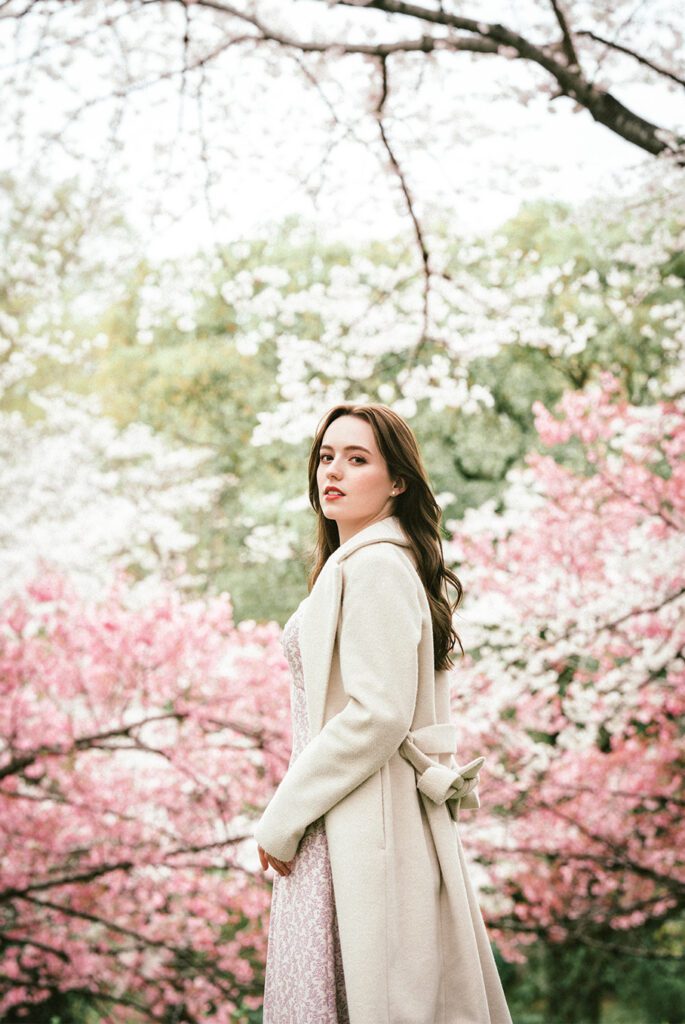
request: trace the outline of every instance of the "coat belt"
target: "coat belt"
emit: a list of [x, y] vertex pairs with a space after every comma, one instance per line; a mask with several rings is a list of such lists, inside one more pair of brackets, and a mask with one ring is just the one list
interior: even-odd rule
[[449, 724], [434, 724], [410, 731], [400, 745], [399, 753], [412, 764], [416, 772], [418, 789], [437, 804], [447, 803], [452, 819], [459, 821], [459, 808], [474, 809], [480, 807], [478, 792], [478, 773], [485, 760], [483, 756], [477, 757], [463, 766], [452, 767], [441, 764], [427, 756], [435, 753], [456, 754], [457, 743], [456, 726]]

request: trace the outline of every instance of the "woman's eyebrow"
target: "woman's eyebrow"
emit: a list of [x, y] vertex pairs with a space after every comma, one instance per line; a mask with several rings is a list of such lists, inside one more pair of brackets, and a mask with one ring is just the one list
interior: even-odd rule
[[[343, 451], [354, 450], [361, 450], [371, 454], [371, 452], [367, 449], [362, 446], [356, 445], [348, 445], [343, 448]], [[333, 450], [332, 446], [326, 444], [320, 446], [321, 449], [325, 448]]]

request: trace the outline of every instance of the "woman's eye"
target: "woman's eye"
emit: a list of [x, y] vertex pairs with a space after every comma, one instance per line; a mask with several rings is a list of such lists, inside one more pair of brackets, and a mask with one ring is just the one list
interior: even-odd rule
[[[363, 457], [355, 456], [351, 458], [358, 459], [361, 463], [365, 463], [366, 461]], [[329, 457], [327, 454], [321, 454], [320, 457], [320, 461], [322, 461]]]

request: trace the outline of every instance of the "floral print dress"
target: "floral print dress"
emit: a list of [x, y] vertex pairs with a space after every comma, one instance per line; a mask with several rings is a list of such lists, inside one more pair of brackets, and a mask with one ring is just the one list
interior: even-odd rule
[[[292, 863], [290, 875], [274, 874], [268, 939], [262, 1024], [349, 1024], [342, 960], [324, 817], [309, 824], [304, 833]], [[310, 740], [299, 640], [299, 626], [302, 602], [284, 626], [281, 643], [291, 670], [292, 763]]]

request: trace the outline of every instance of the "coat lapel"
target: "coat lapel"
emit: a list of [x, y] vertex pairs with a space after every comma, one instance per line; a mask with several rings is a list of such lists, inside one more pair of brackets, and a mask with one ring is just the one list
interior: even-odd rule
[[354, 551], [363, 546], [384, 541], [410, 547], [410, 543], [397, 517], [389, 516], [364, 528], [339, 547], [330, 555], [307, 598], [303, 602], [300, 626], [300, 646], [310, 734], [310, 738], [318, 734], [322, 728], [333, 652], [338, 625], [343, 588], [342, 561]]

